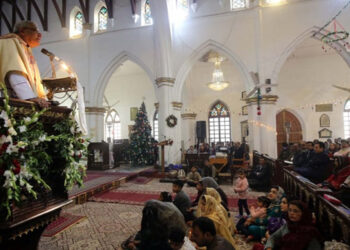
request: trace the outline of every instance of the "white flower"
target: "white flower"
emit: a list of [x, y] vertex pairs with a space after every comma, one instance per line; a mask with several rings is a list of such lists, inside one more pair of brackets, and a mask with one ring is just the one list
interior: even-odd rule
[[22, 186], [26, 183], [22, 180], [24, 179], [20, 177], [19, 183], [21, 187]]
[[10, 154], [13, 153], [17, 153], [19, 149], [18, 148], [15, 144], [14, 146], [12, 143], [7, 147], [6, 152], [6, 153]]
[[10, 170], [6, 170], [3, 175], [4, 176], [8, 179], [10, 176], [11, 178], [11, 171]]
[[27, 129], [25, 125], [21, 126], [19, 126], [19, 131], [22, 133], [26, 131], [27, 131]]
[[40, 142], [42, 142], [46, 140], [46, 135], [44, 134], [42, 135], [38, 138]]
[[9, 134], [6, 138], [5, 142], [13, 143], [12, 142], [12, 138]]
[[10, 135], [17, 135], [17, 133], [13, 127], [10, 127], [8, 131]]
[[24, 119], [25, 123], [29, 123], [31, 120], [31, 118], [29, 117], [25, 117]]
[[39, 145], [39, 141], [34, 141], [31, 143], [35, 146]]
[[26, 183], [26, 188], [29, 192], [31, 190], [33, 186], [28, 183]]
[[28, 144], [27, 143], [22, 141], [18, 141], [17, 147], [21, 148], [25, 148]]
[[6, 112], [7, 111], [2, 110], [2, 113], [1, 111], [0, 116], [3, 120], [7, 121], [8, 120], [8, 116]]
[[75, 129], [73, 125], [70, 129], [70, 131], [73, 135], [75, 133]]

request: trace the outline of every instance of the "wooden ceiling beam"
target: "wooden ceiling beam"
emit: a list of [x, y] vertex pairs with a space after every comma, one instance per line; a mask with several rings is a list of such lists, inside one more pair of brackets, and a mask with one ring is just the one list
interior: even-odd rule
[[62, 27], [66, 27], [66, 0], [62, 0], [61, 2], [62, 4], [62, 8], [60, 9], [58, 4], [57, 1], [58, 0], [52, 0], [52, 2], [55, 8], [59, 19]]
[[105, 0], [105, 4], [106, 2], [108, 16], [109, 18], [113, 18], [113, 0]]
[[85, 21], [85, 23], [90, 23], [90, 12], [89, 8], [90, 4], [90, 0], [79, 0], [80, 4], [83, 14]]
[[44, 31], [48, 31], [48, 0], [43, 0], [44, 4], [43, 9], [43, 11], [40, 10], [39, 6], [36, 1], [37, 0], [27, 0], [28, 5], [27, 12], [27, 19], [30, 20], [32, 19], [31, 7], [33, 6], [37, 14], [42, 25]]
[[136, 13], [136, 0], [130, 0], [131, 8], [132, 15], [135, 15]]

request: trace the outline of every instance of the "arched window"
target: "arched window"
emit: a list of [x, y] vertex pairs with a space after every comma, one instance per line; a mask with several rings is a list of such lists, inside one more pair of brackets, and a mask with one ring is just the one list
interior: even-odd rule
[[83, 29], [83, 16], [81, 11], [77, 11], [73, 17], [72, 16], [71, 22], [70, 33], [70, 37], [77, 37], [81, 35], [82, 35]]
[[153, 20], [151, 14], [151, 10], [149, 0], [144, 0], [143, 3], [141, 11], [142, 23], [140, 24], [145, 25], [151, 25], [153, 24]]
[[156, 110], [154, 114], [153, 121], [153, 135], [154, 139], [158, 141], [159, 137], [159, 133], [158, 118], [158, 111]]
[[348, 99], [345, 104], [344, 113], [343, 111], [344, 125], [344, 138], [349, 138], [350, 136], [350, 99]]
[[247, 0], [231, 0], [231, 10], [236, 10], [241, 9], [248, 8]]
[[102, 31], [107, 29], [107, 24], [108, 16], [107, 9], [104, 5], [103, 7], [101, 7], [98, 13], [98, 31]]
[[209, 113], [209, 139], [210, 143], [215, 142], [226, 142], [231, 141], [231, 134], [230, 117], [228, 109], [222, 102], [217, 102], [217, 103], [213, 105]]
[[176, 0], [176, 14], [175, 18], [181, 20], [186, 18], [189, 14], [189, 1], [187, 0]]
[[116, 139], [121, 139], [121, 125], [119, 116], [115, 109], [111, 109], [106, 113], [105, 120], [105, 130], [106, 140], [109, 141], [109, 137], [111, 142]]

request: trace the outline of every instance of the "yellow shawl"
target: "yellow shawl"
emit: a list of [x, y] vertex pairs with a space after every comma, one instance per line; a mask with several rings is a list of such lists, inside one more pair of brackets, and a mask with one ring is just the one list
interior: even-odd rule
[[8, 80], [10, 73], [15, 73], [20, 74], [27, 78], [31, 86], [33, 91], [38, 97], [45, 98], [46, 96], [41, 81], [40, 73], [36, 63], [32, 54], [31, 48], [27, 46], [26, 42], [21, 39], [18, 35], [14, 34], [8, 34], [0, 37], [0, 82], [4, 82], [8, 86], [10, 86]]
[[214, 223], [217, 234], [221, 236], [230, 242], [235, 249], [237, 249], [235, 240], [233, 238], [227, 225], [225, 221], [226, 220], [224, 216], [218, 211], [218, 205], [215, 199], [209, 195], [205, 195], [203, 196], [206, 202], [206, 204], [203, 208], [200, 201], [199, 203], [198, 210], [198, 214], [199, 214], [212, 220]]

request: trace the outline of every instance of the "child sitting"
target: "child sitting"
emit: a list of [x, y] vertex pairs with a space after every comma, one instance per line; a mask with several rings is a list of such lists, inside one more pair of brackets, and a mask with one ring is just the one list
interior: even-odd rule
[[197, 167], [195, 166], [194, 165], [191, 169], [191, 173], [190, 171], [187, 175], [187, 184], [190, 186], [195, 187], [200, 180], [201, 178], [201, 176], [197, 170]]
[[250, 235], [249, 227], [252, 225], [258, 224], [256, 225], [264, 224], [265, 219], [267, 224], [267, 216], [266, 211], [270, 204], [270, 200], [265, 196], [259, 196], [257, 202], [257, 207], [253, 206], [251, 206], [250, 211], [251, 216], [240, 219], [236, 226], [238, 231], [242, 234], [248, 236], [248, 239], [253, 239], [255, 235]]

